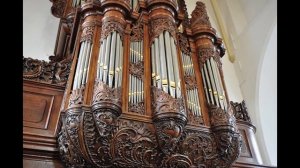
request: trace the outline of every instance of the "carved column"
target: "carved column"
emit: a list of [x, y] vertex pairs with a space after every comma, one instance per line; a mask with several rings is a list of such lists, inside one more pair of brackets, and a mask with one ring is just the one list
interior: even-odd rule
[[201, 72], [207, 105], [209, 108], [210, 123], [212, 132], [215, 138], [218, 156], [212, 164], [219, 167], [229, 167], [237, 158], [240, 152], [241, 138], [235, 123], [235, 118], [228, 102], [228, 98], [225, 94], [225, 85], [222, 73], [220, 58], [225, 54], [221, 39], [217, 37], [215, 29], [211, 27], [211, 24], [205, 8], [205, 4], [199, 1], [198, 0], [196, 7], [192, 13], [191, 24], [192, 35], [196, 45], [196, 50]]

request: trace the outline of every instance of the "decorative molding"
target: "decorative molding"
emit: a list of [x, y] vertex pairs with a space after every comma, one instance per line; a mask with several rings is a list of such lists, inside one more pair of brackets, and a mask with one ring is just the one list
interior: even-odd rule
[[251, 124], [252, 123], [250, 118], [248, 114], [248, 110], [246, 106], [244, 99], [241, 103], [230, 101], [231, 107], [232, 105], [234, 115], [237, 120], [243, 121], [247, 122]]
[[80, 42], [86, 41], [87, 42], [91, 43], [94, 41], [92, 40], [93, 38], [95, 26], [87, 26], [83, 28], [83, 33], [82, 31]]
[[129, 73], [134, 76], [143, 81], [144, 79], [144, 61], [140, 61], [136, 63], [130, 63], [129, 66]]
[[132, 42], [142, 41], [144, 36], [143, 24], [140, 22], [136, 23], [138, 24], [133, 25], [131, 33], [130, 40]]
[[190, 21], [192, 28], [195, 24], [200, 25], [205, 25], [211, 27], [211, 22], [210, 24], [209, 18], [207, 14], [206, 8], [204, 3], [199, 1], [197, 1], [196, 4], [196, 6], [194, 10], [193, 9], [191, 16], [193, 17], [190, 20]]
[[119, 22], [112, 19], [112, 20], [107, 21], [103, 22], [102, 26], [101, 37], [101, 41], [106, 38], [107, 38], [108, 34], [109, 34], [114, 31], [117, 31], [119, 34], [122, 40], [123, 42], [123, 40], [125, 25]]
[[177, 29], [175, 23], [168, 17], [161, 17], [150, 21], [150, 37], [151, 35], [150, 44], [151, 44], [155, 38], [157, 38], [163, 31], [167, 31], [170, 32], [171, 35], [174, 39], [176, 43], [176, 31]]
[[65, 86], [67, 82], [70, 71], [71, 64], [71, 60], [70, 59], [66, 59], [59, 62], [55, 62], [53, 61], [47, 62], [43, 60], [34, 59], [30, 58], [24, 58], [23, 56], [23, 79], [36, 81], [44, 83], [53, 84], [63, 86]]
[[189, 46], [188, 38], [182, 33], [177, 33], [178, 37], [178, 40], [181, 51], [182, 52], [187, 55], [190, 55], [191, 53], [190, 44]]
[[49, 1], [53, 3], [53, 4], [51, 8], [51, 12], [55, 17], [59, 18], [63, 18], [64, 11], [67, 3], [67, 0], [51, 0]]
[[135, 112], [143, 115], [145, 114], [145, 108], [144, 101], [140, 102], [136, 103], [138, 104], [134, 104], [130, 103], [129, 106], [129, 110], [127, 111], [131, 112]]

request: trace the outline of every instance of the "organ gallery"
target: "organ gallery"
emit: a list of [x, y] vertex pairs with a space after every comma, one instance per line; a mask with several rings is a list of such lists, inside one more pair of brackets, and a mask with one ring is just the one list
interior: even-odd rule
[[222, 40], [212, 26], [204, 3], [199, 0], [189, 18], [184, 0], [50, 0], [53, 4], [51, 11], [54, 16], [60, 19], [59, 32], [56, 43], [55, 55], [51, 57], [49, 62], [23, 57], [23, 97], [24, 101], [23, 110], [23, 161], [24, 166], [45, 165], [49, 167], [125, 167], [135, 167], [190, 168], [264, 167], [258, 163], [257, 149], [253, 147], [255, 142], [254, 136], [255, 130], [247, 113], [245, 102], [231, 102], [227, 94], [221, 60], [225, 53], [225, 49]]

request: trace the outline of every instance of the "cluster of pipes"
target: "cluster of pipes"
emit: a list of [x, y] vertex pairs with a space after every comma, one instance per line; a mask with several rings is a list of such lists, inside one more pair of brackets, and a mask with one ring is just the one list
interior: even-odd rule
[[177, 52], [174, 39], [173, 38], [168, 31], [165, 31], [158, 36], [160, 37], [155, 38], [154, 41], [151, 46], [151, 55], [152, 77], [152, 85], [162, 90], [170, 95], [174, 98], [181, 98], [181, 92], [179, 72], [178, 66], [179, 67], [177, 56]]
[[[197, 87], [193, 87], [195, 88], [188, 89], [186, 90], [187, 94], [187, 105], [188, 109], [192, 112], [194, 116], [200, 116], [201, 114], [201, 108], [199, 102], [198, 91]], [[182, 51], [182, 56], [183, 68], [185, 76], [190, 76], [195, 78], [195, 74], [192, 61], [190, 56], [185, 54]]]
[[212, 104], [217, 106], [221, 108], [225, 111], [227, 111], [227, 101], [225, 95], [224, 89], [223, 87], [221, 78], [217, 64], [213, 58], [214, 57], [209, 57], [203, 65], [201, 69], [202, 76], [206, 98], [209, 104]]
[[88, 68], [90, 61], [91, 56], [92, 44], [90, 41], [82, 41], [80, 45], [80, 50], [79, 54], [76, 68], [76, 72], [74, 80], [72, 89], [75, 90], [80, 88], [86, 84], [87, 82], [87, 78]]
[[[137, 77], [132, 74], [129, 74], [129, 103], [132, 104], [136, 104], [144, 101], [144, 83], [141, 79]], [[143, 61], [143, 39], [142, 41], [132, 42], [130, 44], [130, 64], [135, 64], [139, 62]]]
[[121, 87], [122, 80], [122, 76], [123, 54], [123, 46], [121, 38], [118, 32], [117, 31], [113, 31], [104, 39], [101, 42], [100, 50], [98, 59], [97, 74], [97, 80], [100, 80], [111, 88], [116, 88]]

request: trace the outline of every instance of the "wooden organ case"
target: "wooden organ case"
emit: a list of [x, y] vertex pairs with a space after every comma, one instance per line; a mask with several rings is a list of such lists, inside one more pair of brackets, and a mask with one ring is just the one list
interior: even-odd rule
[[[193, 167], [197, 168], [258, 167], [252, 143], [246, 143], [246, 154], [240, 156], [237, 163], [233, 164], [239, 156], [244, 139], [253, 136], [252, 125], [243, 123], [243, 137], [238, 130], [240, 122], [233, 116], [241, 114], [236, 105], [228, 99], [222, 69], [221, 58], [225, 52], [221, 39], [216, 36], [216, 31], [211, 25], [203, 2], [197, 2], [191, 18], [188, 18], [185, 2], [181, 0], [49, 0], [53, 2], [51, 10], [53, 15], [61, 19], [60, 30], [57, 40], [56, 55], [50, 58], [50, 63], [23, 57], [24, 99], [24, 129], [23, 133], [24, 163], [25, 167], [90, 167]], [[39, 158], [35, 162], [29, 158]], [[39, 113], [39, 117], [31, 118]]]

